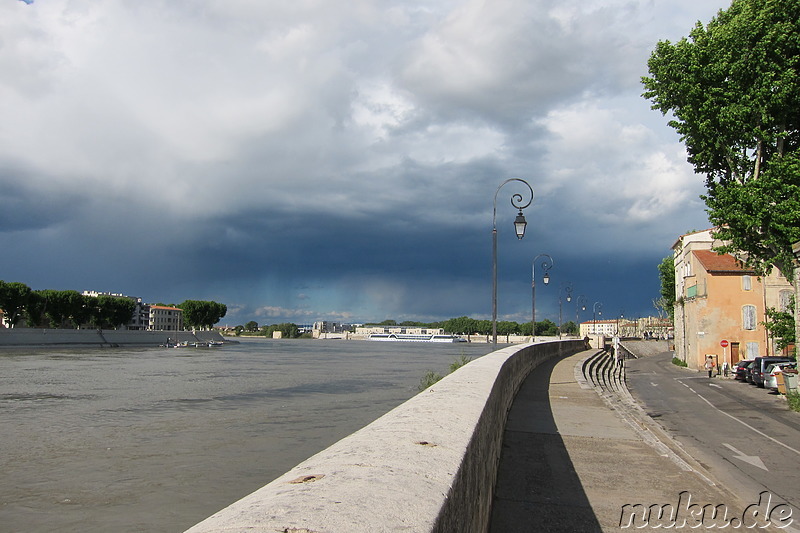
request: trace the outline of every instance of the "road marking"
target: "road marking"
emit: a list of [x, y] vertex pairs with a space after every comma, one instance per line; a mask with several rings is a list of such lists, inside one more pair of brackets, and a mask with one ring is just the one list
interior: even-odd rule
[[712, 403], [700, 394], [693, 390], [689, 386], [684, 384], [688, 388], [711, 407], [716, 410], [748, 428], [773, 442], [793, 452], [798, 455], [800, 455], [800, 451], [772, 437], [730, 414], [718, 408]]
[[736, 454], [733, 457], [735, 458], [762, 469], [768, 472], [768, 470], [759, 456], [749, 456], [740, 451], [731, 445], [727, 443], [721, 443], [726, 447]]
[[719, 384], [709, 383], [709, 386], [715, 387], [721, 389], [722, 389], [722, 386], [718, 385]]
[[655, 387], [659, 386], [658, 385], [657, 383], [651, 382], [650, 383], [651, 385]]

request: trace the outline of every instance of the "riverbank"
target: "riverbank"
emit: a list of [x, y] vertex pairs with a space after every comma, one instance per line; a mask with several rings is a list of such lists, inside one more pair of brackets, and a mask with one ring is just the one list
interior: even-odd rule
[[218, 331], [145, 331], [129, 330], [53, 329], [19, 328], [9, 329], [3, 327], [0, 331], [0, 349], [7, 348], [33, 347], [40, 348], [59, 348], [72, 347], [76, 348], [95, 347], [101, 348], [118, 347], [157, 347], [161, 345], [180, 343], [237, 342], [224, 338]]

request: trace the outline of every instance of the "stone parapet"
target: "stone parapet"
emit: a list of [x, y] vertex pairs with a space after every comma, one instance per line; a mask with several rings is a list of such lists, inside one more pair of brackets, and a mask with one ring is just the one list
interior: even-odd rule
[[394, 531], [426, 532], [485, 531], [488, 523], [507, 413], [520, 386], [533, 368], [550, 357], [571, 355], [587, 348], [583, 341], [567, 340], [507, 347], [472, 361], [367, 426], [320, 452], [260, 489], [189, 529], [187, 533], [304, 531], [344, 533]]

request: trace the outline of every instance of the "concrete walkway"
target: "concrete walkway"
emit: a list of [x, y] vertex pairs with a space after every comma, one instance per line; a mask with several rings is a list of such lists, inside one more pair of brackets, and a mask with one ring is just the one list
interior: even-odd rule
[[[640, 510], [650, 506], [671, 504], [678, 508], [681, 493], [687, 490], [693, 504], [725, 504], [734, 509], [741, 509], [734, 496], [665, 451], [648, 443], [646, 431], [627, 415], [602, 398], [591, 386], [582, 380], [580, 369], [583, 361], [598, 352], [594, 350], [544, 364], [534, 370], [518, 392], [508, 417], [495, 492], [490, 528], [491, 533], [562, 531], [582, 532], [619, 531], [624, 505], [643, 504]], [[695, 531], [704, 531], [704, 525], [690, 523], [684, 527]], [[627, 523], [632, 513], [629, 508], [622, 523]], [[637, 529], [632, 524], [627, 530]]]

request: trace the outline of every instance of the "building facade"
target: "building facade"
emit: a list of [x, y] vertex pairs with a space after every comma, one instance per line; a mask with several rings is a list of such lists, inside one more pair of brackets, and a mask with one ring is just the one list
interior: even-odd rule
[[686, 362], [689, 367], [701, 369], [709, 357], [719, 365], [726, 361], [731, 366], [743, 359], [751, 359], [756, 356], [775, 354], [773, 343], [764, 325], [766, 308], [785, 310], [793, 290], [792, 285], [775, 269], [768, 277], [760, 278], [731, 254], [718, 254], [711, 249], [722, 243], [714, 240], [712, 229], [681, 236], [673, 247], [675, 270], [675, 356]]
[[182, 311], [180, 308], [165, 306], [151, 305], [149, 308], [149, 325], [147, 329], [157, 331], [178, 331], [183, 330], [183, 322]]

